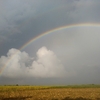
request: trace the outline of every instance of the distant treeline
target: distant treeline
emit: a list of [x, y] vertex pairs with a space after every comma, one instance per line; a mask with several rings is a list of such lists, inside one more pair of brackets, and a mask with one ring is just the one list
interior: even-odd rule
[[17, 84], [15, 85], [1, 85], [0, 87], [3, 87], [1, 86], [6, 87], [4, 86], [8, 87], [12, 86], [13, 87], [19, 86], [20, 87], [24, 87], [36, 89], [48, 89], [51, 88], [49, 89], [54, 88], [100, 88], [100, 84], [89, 84], [75, 85], [56, 85], [52, 86], [54, 85], [50, 86], [52, 85], [45, 86], [41, 86], [37, 85], [39, 86], [33, 85], [21, 85]]

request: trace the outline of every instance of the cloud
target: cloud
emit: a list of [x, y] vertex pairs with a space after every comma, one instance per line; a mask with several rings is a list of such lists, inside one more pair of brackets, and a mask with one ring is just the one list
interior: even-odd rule
[[1, 67], [0, 69], [2, 69], [2, 66], [4, 66], [6, 62], [7, 63], [6, 67], [2, 72], [2, 76], [5, 77], [12, 78], [29, 77], [40, 77], [44, 78], [51, 77], [61, 77], [65, 75], [66, 71], [64, 70], [64, 66], [62, 65], [60, 61], [54, 53], [53, 51], [49, 50], [45, 47], [40, 48], [37, 52], [37, 56], [36, 59], [32, 57], [29, 56], [28, 53], [24, 52], [24, 51], [22, 52], [18, 50], [13, 48], [8, 51], [7, 56], [1, 56], [0, 61], [0, 67]]

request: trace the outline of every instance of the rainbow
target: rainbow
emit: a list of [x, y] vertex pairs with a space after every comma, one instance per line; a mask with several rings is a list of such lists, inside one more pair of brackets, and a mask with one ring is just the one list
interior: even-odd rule
[[[98, 23], [84, 23], [80, 24], [74, 24], [63, 26], [56, 28], [53, 29], [40, 34], [40, 35], [37, 36], [32, 38], [32, 39], [27, 42], [20, 48], [18, 49], [21, 50], [22, 50], [30, 44], [35, 41], [41, 38], [42, 37], [52, 33], [55, 32], [66, 29], [72, 28], [83, 27], [83, 26], [86, 27], [91, 27], [89, 26], [94, 27], [100, 27], [100, 24]], [[19, 51], [15, 52], [15, 54], [10, 58], [9, 59], [6, 63], [0, 70], [0, 75], [2, 73], [6, 66], [10, 65], [9, 64], [13, 59], [18, 52]]]
[[18, 49], [21, 50], [28, 46], [28, 45], [42, 37], [52, 33], [58, 31], [71, 28], [80, 27], [84, 27], [82, 26], [89, 27], [87, 26], [96, 27], [100, 27], [100, 24], [94, 23], [86, 23], [82, 24], [75, 24], [64, 26], [63, 26], [56, 28], [53, 29], [40, 34], [40, 35], [37, 36], [31, 39], [27, 42], [20, 48]]

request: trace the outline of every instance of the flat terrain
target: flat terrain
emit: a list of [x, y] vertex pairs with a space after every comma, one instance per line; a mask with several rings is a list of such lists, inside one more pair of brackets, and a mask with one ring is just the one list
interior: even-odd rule
[[95, 86], [96, 85], [92, 85], [88, 86], [0, 86], [0, 100], [100, 100], [100, 87], [99, 85]]

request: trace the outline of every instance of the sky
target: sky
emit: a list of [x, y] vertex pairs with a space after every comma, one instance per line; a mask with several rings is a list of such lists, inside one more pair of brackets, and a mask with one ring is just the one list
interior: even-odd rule
[[[60, 85], [81, 84], [100, 84], [100, 74], [99, 76], [100, 70], [100, 32], [100, 0], [0, 0], [0, 84], [3, 85], [7, 84], [32, 85]], [[48, 34], [41, 35], [46, 32]], [[33, 39], [35, 39], [31, 42], [28, 42]]]

